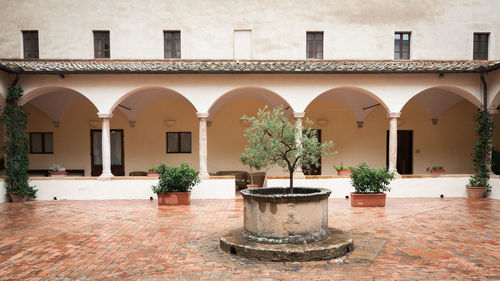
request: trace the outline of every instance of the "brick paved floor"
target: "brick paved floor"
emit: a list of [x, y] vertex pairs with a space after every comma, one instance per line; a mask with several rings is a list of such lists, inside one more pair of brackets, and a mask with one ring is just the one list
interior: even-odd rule
[[[500, 280], [500, 201], [489, 199], [478, 200], [464, 199], [391, 199], [385, 208], [351, 208], [348, 200], [330, 199], [329, 212], [330, 226], [352, 232], [357, 236], [380, 242], [381, 249], [372, 263], [325, 261], [302, 263], [268, 263], [246, 260], [213, 250], [211, 256], [195, 245], [206, 245], [205, 241], [215, 241], [217, 234], [227, 229], [242, 226], [242, 200], [194, 200], [191, 206], [157, 206], [156, 201], [131, 200], [117, 201], [46, 201], [21, 204], [0, 203], [0, 279], [66, 280], [85, 279], [121, 280], [126, 279], [159, 280], [412, 280]], [[235, 267], [226, 261], [234, 260]]]

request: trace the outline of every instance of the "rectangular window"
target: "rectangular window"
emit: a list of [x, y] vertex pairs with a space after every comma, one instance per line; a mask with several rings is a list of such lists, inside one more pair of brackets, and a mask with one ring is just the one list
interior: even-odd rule
[[306, 37], [306, 50], [307, 58], [310, 59], [322, 59], [323, 57], [323, 32], [307, 32]]
[[487, 33], [474, 33], [473, 57], [473, 60], [487, 60], [488, 58], [488, 48], [489, 34]]
[[181, 44], [180, 31], [164, 31], [164, 54], [165, 58], [181, 58]]
[[410, 33], [408, 32], [397, 32], [395, 33], [394, 42], [394, 59], [410, 59]]
[[166, 133], [167, 143], [167, 153], [191, 153], [191, 132], [168, 132]]
[[51, 132], [33, 132], [31, 133], [30, 134], [30, 153], [33, 154], [53, 154], [53, 133]]
[[97, 58], [110, 58], [110, 35], [109, 31], [94, 31], [94, 57]]
[[24, 58], [39, 58], [39, 50], [38, 35], [38, 31], [22, 31], [23, 39], [23, 48]]

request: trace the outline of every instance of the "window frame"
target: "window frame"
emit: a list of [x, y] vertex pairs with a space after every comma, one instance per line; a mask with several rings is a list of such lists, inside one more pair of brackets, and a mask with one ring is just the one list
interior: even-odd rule
[[[93, 32], [94, 58], [97, 59], [109, 59], [111, 55], [110, 35], [110, 31], [108, 30], [94, 30]], [[100, 39], [101, 41], [102, 52], [102, 56], [100, 58], [98, 55], [96, 41], [96, 39]], [[105, 41], [107, 39], [109, 48], [108, 52], [108, 56], [106, 56]], [[102, 36], [99, 38], [97, 38], [97, 36]], [[103, 35], [108, 35], [106, 39], [106, 36]]]
[[[167, 59], [180, 59], [182, 55], [181, 49], [182, 51], [181, 31], [179, 30], [164, 30], [163, 33], [164, 53], [164, 58]], [[172, 42], [172, 48], [171, 53], [169, 58], [167, 55], [167, 40], [171, 40]], [[176, 56], [176, 51], [174, 41], [175, 43], [175, 39], [179, 41], [179, 56]], [[167, 39], [166, 36], [169, 33], [173, 35], [178, 33], [179, 37], [178, 39], [171, 38], [173, 39]]]
[[[29, 146], [30, 150], [30, 154], [54, 154], [54, 136], [53, 132], [29, 132], [29, 138], [30, 144]], [[41, 144], [42, 152], [33, 152], [33, 148], [32, 145], [33, 143], [32, 138], [33, 140], [33, 134], [41, 134]], [[47, 134], [52, 135], [52, 152], [47, 152], [45, 148], [45, 135]]]
[[[38, 30], [22, 30], [23, 50], [23, 58], [26, 59], [39, 59], [39, 41]], [[30, 50], [32, 55], [27, 57], [26, 53], [27, 47], [26, 43], [27, 39], [30, 43]], [[36, 39], [35, 37], [34, 35], [36, 35]], [[36, 44], [34, 43], [36, 40]]]
[[[174, 132], [166, 132], [166, 153], [169, 154], [188, 154], [192, 153], [192, 133], [187, 131], [178, 131]], [[178, 140], [178, 144], [177, 151], [173, 152], [169, 152], [168, 149], [168, 134], [177, 134]], [[190, 142], [189, 151], [181, 151], [182, 144], [181, 143], [181, 137], [183, 133], [188, 133]]]
[[[400, 35], [399, 44], [398, 49], [399, 47], [399, 58], [396, 58], [396, 48], [394, 48], [394, 59], [397, 60], [410, 60], [411, 58], [411, 32], [407, 31], [397, 31], [399, 32], [394, 32], [394, 44], [396, 40], [395, 35]], [[408, 35], [408, 58], [403, 58], [403, 41], [404, 43], [403, 36], [404, 34]]]
[[[306, 59], [309, 59], [314, 60], [314, 59], [318, 60], [322, 60], [324, 57], [324, 32], [322, 31], [307, 31], [306, 34]], [[308, 57], [309, 52], [308, 47], [308, 35], [311, 34], [313, 35], [313, 44], [312, 49], [313, 47], [312, 57]], [[322, 38], [321, 39], [322, 53], [320, 58], [317, 58], [317, 40], [318, 42], [317, 36], [320, 35], [321, 35]]]
[[[489, 54], [489, 45], [490, 33], [488, 32], [474, 32], [473, 35], [473, 60], [488, 60]], [[476, 35], [481, 36], [486, 36], [486, 50], [485, 57], [487, 58], [478, 58], [476, 57], [476, 53], [477, 53], [479, 57], [481, 57], [481, 42], [484, 42], [480, 40], [477, 41], [478, 43], [477, 50], [479, 51], [476, 51], [476, 40], [474, 38]]]

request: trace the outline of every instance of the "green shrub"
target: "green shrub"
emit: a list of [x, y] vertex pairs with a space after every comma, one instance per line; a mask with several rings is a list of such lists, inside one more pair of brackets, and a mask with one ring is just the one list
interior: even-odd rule
[[157, 185], [151, 186], [154, 193], [183, 192], [190, 192], [193, 186], [200, 182], [199, 172], [194, 169], [190, 167], [188, 163], [183, 162], [180, 167], [174, 166], [168, 166], [163, 163], [161, 163], [157, 169], [157, 171], [159, 174], [159, 181]]
[[444, 170], [444, 167], [442, 166], [432, 166], [431, 170]]
[[493, 130], [495, 125], [490, 114], [485, 109], [476, 114], [475, 117], [475, 121], [477, 125], [476, 132], [478, 136], [478, 139], [474, 145], [474, 152], [472, 153], [474, 174], [469, 180], [469, 186], [476, 187], [486, 187], [488, 192], [492, 189], [489, 183], [489, 173], [488, 166], [491, 162], [490, 154], [493, 149], [492, 142]]
[[379, 193], [387, 191], [390, 191], [389, 184], [395, 177], [394, 172], [387, 171], [387, 168], [382, 168], [378, 170], [370, 167], [364, 162], [357, 167], [351, 168], [351, 183], [355, 189], [355, 193]]

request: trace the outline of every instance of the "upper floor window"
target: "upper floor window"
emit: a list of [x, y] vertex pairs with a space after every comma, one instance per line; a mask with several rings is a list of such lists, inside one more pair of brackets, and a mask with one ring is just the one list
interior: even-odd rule
[[181, 58], [181, 46], [180, 31], [164, 31], [164, 57], [167, 58]]
[[307, 32], [306, 52], [308, 60], [309, 59], [322, 59], [323, 57], [323, 32]]
[[29, 134], [30, 138], [30, 153], [33, 154], [53, 154], [53, 133], [51, 132], [32, 132]]
[[410, 59], [410, 33], [408, 32], [397, 32], [395, 33], [394, 42], [394, 59]]
[[109, 31], [94, 31], [94, 57], [97, 58], [110, 58], [110, 35]]
[[489, 34], [487, 33], [474, 33], [473, 57], [474, 60], [487, 60], [488, 58], [488, 48]]
[[38, 31], [22, 31], [23, 39], [23, 48], [24, 58], [39, 58], [39, 54], [38, 35]]

